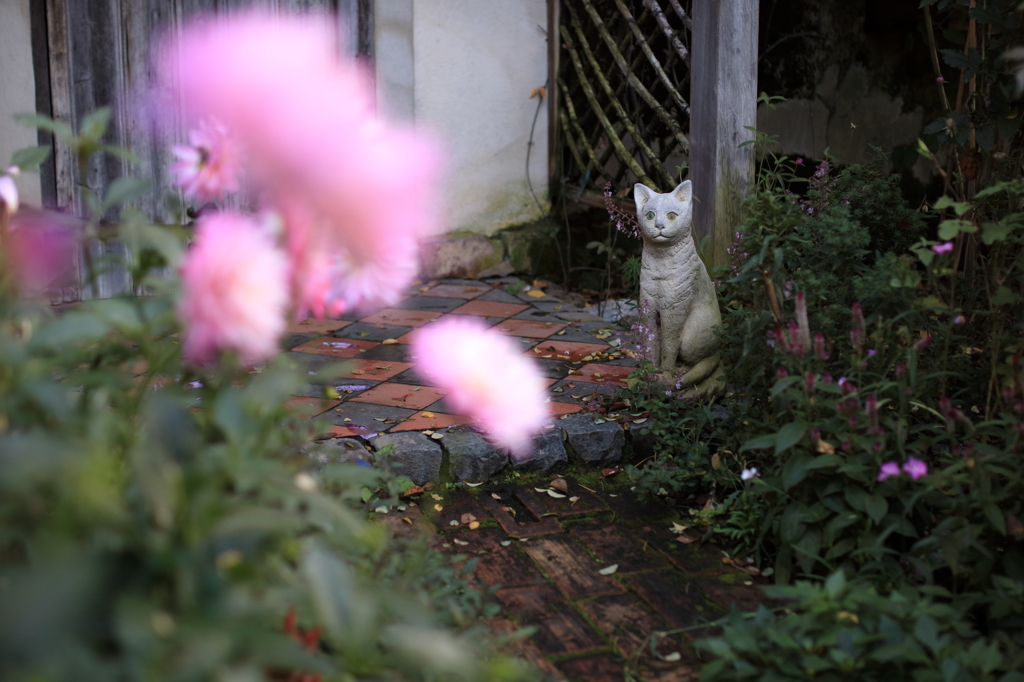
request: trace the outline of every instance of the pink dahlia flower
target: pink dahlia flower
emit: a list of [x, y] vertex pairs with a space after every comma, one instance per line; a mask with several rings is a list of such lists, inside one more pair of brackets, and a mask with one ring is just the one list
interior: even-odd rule
[[64, 215], [33, 209], [26, 209], [13, 216], [8, 231], [4, 236], [5, 244], [3, 261], [13, 274], [19, 288], [26, 292], [40, 294], [74, 284], [76, 280], [76, 267], [75, 258], [79, 243], [76, 231], [77, 226]]
[[326, 311], [394, 302], [417, 273], [416, 241], [437, 231], [439, 221], [434, 199], [440, 159], [434, 144], [421, 133], [388, 125], [377, 116], [368, 77], [353, 61], [341, 62], [336, 55], [336, 24], [322, 15], [284, 18], [253, 10], [226, 20], [204, 20], [187, 27], [180, 39], [166, 42], [161, 59], [161, 81], [180, 96], [187, 113], [196, 118], [211, 117], [223, 123], [243, 147], [253, 183], [267, 192], [266, 201], [285, 216], [288, 250], [292, 263], [292, 286], [299, 310]]
[[445, 401], [457, 412], [476, 418], [490, 439], [511, 452], [513, 456], [522, 456], [528, 453], [534, 435], [549, 421], [543, 377], [532, 359], [526, 357], [512, 340], [489, 329], [474, 318], [462, 320], [447, 320], [419, 329], [413, 341], [420, 368], [428, 378], [446, 392]]
[[218, 213], [200, 220], [195, 241], [182, 268], [182, 297], [178, 310], [184, 325], [183, 355], [191, 362], [211, 361], [218, 351], [235, 350], [243, 363], [252, 364], [267, 359], [277, 351], [278, 340], [285, 330], [288, 299], [288, 265], [284, 253], [277, 248], [262, 226], [248, 217], [229, 213]]
[[899, 476], [901, 474], [901, 470], [899, 464], [893, 461], [886, 462], [881, 465], [877, 480], [882, 481], [886, 480], [887, 478]]
[[909, 457], [906, 463], [903, 465], [902, 470], [915, 480], [928, 474], [928, 468], [926, 463], [913, 457]]
[[223, 125], [204, 121], [189, 133], [189, 145], [175, 145], [172, 150], [178, 160], [170, 166], [170, 172], [175, 175], [177, 184], [187, 196], [200, 203], [223, 198], [227, 193], [237, 191], [240, 172], [240, 160], [238, 151]]

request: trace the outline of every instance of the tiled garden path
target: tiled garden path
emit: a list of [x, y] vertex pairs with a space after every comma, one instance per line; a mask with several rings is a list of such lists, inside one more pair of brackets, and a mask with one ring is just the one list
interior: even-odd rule
[[[452, 413], [444, 404], [443, 394], [418, 375], [410, 350], [415, 331], [446, 317], [473, 316], [516, 340], [524, 353], [536, 358], [549, 383], [550, 411], [554, 416], [581, 411], [588, 396], [614, 393], [622, 387], [636, 363], [613, 345], [622, 341], [621, 335], [602, 319], [536, 290], [529, 294], [517, 279], [486, 281], [444, 280], [414, 285], [407, 298], [389, 308], [343, 316], [336, 320], [307, 320], [291, 324], [282, 349], [310, 374], [310, 385], [290, 403], [311, 416], [322, 415], [330, 424], [326, 436], [368, 436], [377, 433], [435, 429], [471, 422], [467, 416]], [[325, 369], [341, 360], [350, 360], [346, 373], [325, 375]]]
[[[752, 578], [723, 563], [723, 553], [715, 545], [683, 544], [672, 530], [672, 522], [680, 517], [664, 504], [639, 502], [623, 473], [607, 479], [591, 473], [580, 479], [566, 475], [567, 495], [558, 499], [536, 489], [548, 489], [547, 483], [494, 483], [442, 493], [430, 492], [417, 496], [402, 512], [391, 510], [385, 519], [397, 534], [424, 533], [439, 550], [477, 560], [474, 577], [491, 588], [503, 612], [491, 622], [494, 632], [513, 632], [526, 625], [537, 628], [534, 635], [511, 646], [515, 652], [539, 666], [549, 680], [605, 682], [625, 680], [627, 663], [635, 679], [659, 682], [698, 680], [700, 666], [688, 642], [709, 634], [706, 628], [668, 636], [656, 646], [664, 661], [649, 654], [648, 636], [655, 632], [695, 626], [725, 616], [734, 602], [741, 610], [754, 610], [764, 597]], [[601, 570], [616, 565], [614, 573]]]

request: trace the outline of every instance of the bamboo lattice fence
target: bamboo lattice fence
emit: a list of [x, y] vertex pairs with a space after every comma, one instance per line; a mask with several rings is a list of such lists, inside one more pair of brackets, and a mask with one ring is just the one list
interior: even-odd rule
[[689, 156], [690, 0], [562, 0], [559, 25], [561, 44], [557, 82], [557, 109], [560, 140], [559, 173], [574, 194], [592, 196], [609, 182], [620, 192], [638, 181], [666, 192], [681, 181], [679, 170]]

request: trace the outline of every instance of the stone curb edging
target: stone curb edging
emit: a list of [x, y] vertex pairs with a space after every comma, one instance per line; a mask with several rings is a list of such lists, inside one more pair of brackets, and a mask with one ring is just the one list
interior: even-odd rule
[[571, 461], [585, 467], [602, 466], [622, 461], [628, 441], [642, 448], [643, 436], [633, 434], [614, 421], [596, 422], [594, 413], [576, 413], [556, 419], [552, 426], [536, 436], [533, 450], [523, 458], [511, 458], [507, 452], [492, 445], [479, 433], [471, 428], [457, 427], [436, 430], [434, 434], [442, 434], [441, 438], [433, 438], [417, 431], [384, 434], [366, 439], [358, 437], [337, 438], [310, 445], [307, 453], [317, 473], [328, 463], [353, 463], [365, 466], [375, 464], [377, 453], [390, 445], [392, 449], [389, 459], [392, 464], [396, 464], [395, 473], [408, 477], [417, 485], [446, 480], [478, 483], [487, 481], [509, 468], [519, 471], [547, 471]]

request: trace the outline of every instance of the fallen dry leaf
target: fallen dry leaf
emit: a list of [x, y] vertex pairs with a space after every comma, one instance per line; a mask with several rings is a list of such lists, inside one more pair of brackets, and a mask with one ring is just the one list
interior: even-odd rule
[[382, 340], [382, 345], [387, 345], [398, 344], [398, 341], [395, 339], [390, 339], [390, 338], [383, 341]]
[[537, 86], [531, 91], [530, 98], [531, 99], [539, 96], [540, 99], [543, 99], [546, 95], [546, 88], [543, 86]]
[[502, 498], [497, 494], [492, 492], [491, 495], [492, 498], [496, 500], [501, 500]]
[[444, 509], [443, 508], [440, 504], [435, 504], [434, 507], [435, 511], [440, 512]]
[[460, 522], [464, 524], [469, 524], [476, 521], [476, 517], [470, 513], [465, 513], [460, 518]]
[[477, 521], [473, 521], [468, 524], [468, 528], [471, 530], [475, 530], [479, 528], [481, 524]]
[[563, 493], [567, 493], [567, 483], [564, 478], [555, 478], [549, 485], [549, 487]]
[[722, 557], [722, 563], [732, 566], [740, 571], [752, 576], [758, 576], [761, 574], [760, 570], [756, 567], [748, 564], [743, 560], [730, 557]]
[[603, 477], [608, 477], [616, 475], [619, 471], [618, 467], [609, 468], [603, 469], [602, 468], [601, 473]]
[[454, 539], [453, 542], [458, 545], [465, 546], [469, 544], [467, 541], [465, 541], [458, 539]]
[[545, 297], [545, 294], [542, 290], [534, 289], [527, 292], [526, 293], [528, 296], [538, 298]]
[[618, 564], [613, 564], [600, 570], [599, 569], [598, 573], [605, 576], [614, 574], [618, 568]]
[[698, 538], [696, 538], [686, 534], [680, 534], [676, 536], [675, 540], [683, 544], [692, 544], [698, 542]]
[[406, 498], [415, 495], [421, 494], [425, 492], [423, 488], [419, 486], [413, 486], [408, 489], [400, 494], [400, 497]]
[[816, 444], [816, 451], [820, 454], [835, 454], [835, 447], [826, 441], [819, 439]]
[[[717, 453], [712, 456], [711, 462], [712, 468], [716, 470], [721, 468], [721, 456]], [[633, 422], [636, 423], [638, 422]]]
[[567, 497], [566, 496], [566, 495], [559, 493], [558, 493], [550, 489], [546, 491], [549, 496], [553, 498], [559, 499]]
[[413, 523], [412, 519], [408, 517], [402, 517], [402, 521], [405, 523], [412, 525]]

